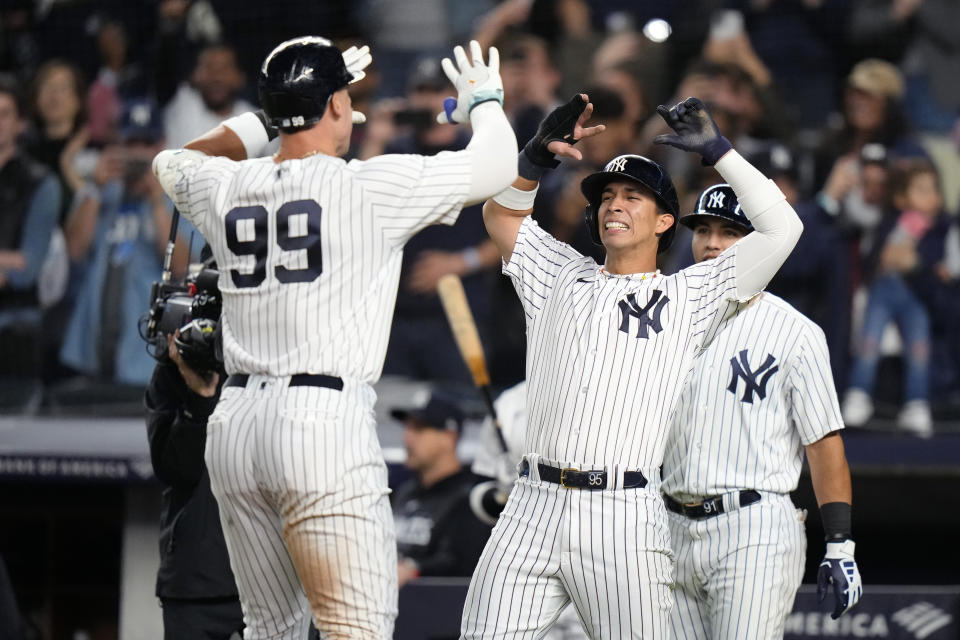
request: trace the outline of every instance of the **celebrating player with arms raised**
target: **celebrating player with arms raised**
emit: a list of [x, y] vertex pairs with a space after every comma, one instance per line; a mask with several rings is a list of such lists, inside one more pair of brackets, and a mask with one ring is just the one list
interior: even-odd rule
[[502, 87], [495, 48], [485, 65], [479, 45], [471, 42], [470, 60], [460, 46], [455, 51], [459, 73], [450, 62], [444, 66], [459, 91], [457, 121], [469, 120], [475, 131], [466, 150], [431, 156], [381, 156], [365, 162], [343, 162], [355, 117], [346, 86], [361, 77], [370, 58], [365, 49], [342, 52], [322, 37], [305, 37], [284, 42], [268, 55], [260, 71], [259, 90], [266, 122], [280, 130], [281, 146], [275, 157], [245, 159], [268, 140], [265, 123], [252, 112], [232, 119], [182, 150], [161, 152], [154, 161], [154, 171], [178, 208], [206, 236], [219, 266], [225, 363], [229, 377], [208, 427], [206, 458], [244, 611], [247, 638], [304, 638], [311, 609], [317, 628], [328, 638], [391, 638], [397, 599], [395, 545], [386, 472], [375, 430], [373, 387], [382, 369], [405, 241], [430, 223], [454, 224], [463, 205], [481, 201], [506, 187], [516, 177], [516, 139], [502, 111]]
[[584, 126], [592, 110], [584, 95], [550, 113], [520, 157], [520, 178], [484, 206], [484, 220], [505, 261], [504, 272], [512, 278], [526, 312], [528, 421], [521, 475], [494, 530], [471, 582], [461, 628], [463, 638], [539, 638], [571, 600], [591, 638], [662, 638], [668, 635], [673, 570], [665, 507], [659, 493], [659, 473], [670, 416], [694, 359], [709, 343], [725, 316], [764, 287], [794, 246], [803, 227], [778, 188], [743, 159], [721, 135], [700, 101], [693, 97], [660, 112], [675, 132], [656, 140], [700, 153], [733, 187], [757, 230], [716, 260], [665, 277], [656, 270], [656, 255], [670, 245], [678, 214], [677, 196], [670, 178], [658, 164], [640, 156], [620, 155], [580, 184], [588, 204], [587, 221], [595, 240], [606, 246], [607, 258], [602, 266], [546, 233], [530, 217], [539, 176], [557, 163], [553, 154], [580, 157], [570, 143], [601, 130]]

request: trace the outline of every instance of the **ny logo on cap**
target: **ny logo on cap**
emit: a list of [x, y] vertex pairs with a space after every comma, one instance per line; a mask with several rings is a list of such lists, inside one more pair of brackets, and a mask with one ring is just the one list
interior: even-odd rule
[[622, 156], [617, 158], [616, 158], [609, 162], [605, 170], [609, 172], [622, 172], [625, 168], [627, 161], [627, 156]]
[[724, 208], [725, 193], [721, 191], [714, 191], [710, 196], [707, 206], [709, 208]]

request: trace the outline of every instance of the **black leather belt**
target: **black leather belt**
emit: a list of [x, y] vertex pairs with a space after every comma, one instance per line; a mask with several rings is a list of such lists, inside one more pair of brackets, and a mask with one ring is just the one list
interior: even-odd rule
[[[689, 504], [683, 504], [666, 495], [663, 495], [664, 503], [669, 510], [692, 519], [703, 519], [713, 517], [724, 512], [722, 496], [718, 496], [706, 499], [700, 502]], [[761, 494], [753, 490], [743, 490], [738, 493], [739, 508], [761, 501]]]
[[[542, 481], [558, 484], [565, 488], [571, 489], [600, 490], [606, 489], [608, 485], [608, 473], [603, 470], [583, 470], [572, 468], [559, 468], [539, 463], [537, 464], [539, 476]], [[648, 481], [640, 471], [625, 471], [623, 475], [622, 489], [641, 488], [646, 486]], [[528, 477], [530, 472], [529, 461], [523, 460], [519, 474], [522, 477]]]
[[[340, 377], [321, 374], [297, 374], [290, 376], [288, 387], [305, 386], [310, 386], [328, 388], [339, 391], [343, 389], [343, 381]], [[246, 387], [250, 377], [248, 374], [235, 374], [228, 377], [225, 383], [225, 387]]]

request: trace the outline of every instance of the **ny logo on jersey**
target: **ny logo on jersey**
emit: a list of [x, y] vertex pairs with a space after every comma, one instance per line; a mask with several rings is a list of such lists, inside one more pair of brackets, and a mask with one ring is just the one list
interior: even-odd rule
[[651, 298], [642, 309], [636, 301], [634, 293], [630, 293], [625, 299], [618, 302], [622, 317], [619, 331], [629, 333], [630, 316], [635, 317], [639, 322], [636, 338], [648, 339], [648, 326], [655, 333], [661, 332], [663, 328], [660, 319], [664, 307], [670, 300], [659, 290], [653, 290]]
[[[766, 397], [766, 386], [771, 376], [778, 370], [779, 366], [772, 366], [777, 359], [769, 353], [763, 364], [755, 371], [751, 370], [749, 362], [748, 349], [739, 351], [739, 359], [735, 356], [730, 359], [732, 370], [732, 378], [727, 390], [736, 396], [738, 381], [741, 377], [746, 385], [741, 401], [753, 404], [753, 396], [755, 392], [761, 401]], [[762, 375], [758, 382], [757, 377]]]

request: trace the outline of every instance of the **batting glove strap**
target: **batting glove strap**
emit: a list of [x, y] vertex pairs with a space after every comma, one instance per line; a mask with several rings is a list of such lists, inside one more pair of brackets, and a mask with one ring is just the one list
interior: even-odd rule
[[669, 108], [659, 104], [657, 111], [675, 133], [656, 136], [654, 142], [660, 144], [666, 144], [680, 149], [700, 153], [704, 166], [712, 166], [725, 154], [733, 148], [731, 144], [722, 134], [701, 100], [691, 97]]
[[862, 583], [854, 555], [855, 543], [850, 539], [839, 542], [827, 542], [825, 557], [819, 566], [817, 581], [817, 596], [819, 602], [823, 602], [832, 588], [835, 605], [831, 617], [837, 619], [858, 602], [862, 595]]
[[554, 109], [541, 123], [536, 134], [524, 147], [523, 153], [533, 165], [545, 168], [556, 168], [560, 163], [553, 152], [549, 151], [547, 147], [551, 142], [559, 140], [572, 145], [578, 141], [574, 139], [574, 130], [578, 119], [586, 108], [587, 103], [579, 94], [575, 94], [569, 102]]

